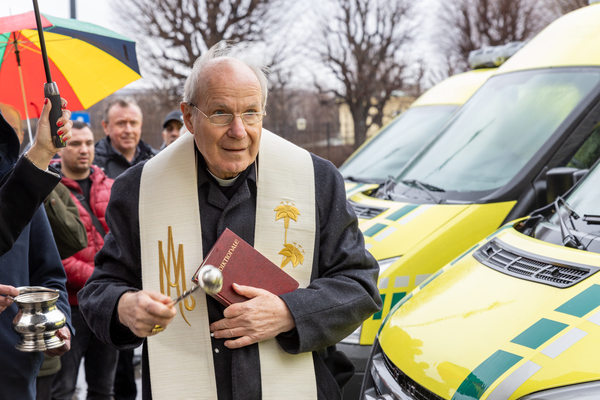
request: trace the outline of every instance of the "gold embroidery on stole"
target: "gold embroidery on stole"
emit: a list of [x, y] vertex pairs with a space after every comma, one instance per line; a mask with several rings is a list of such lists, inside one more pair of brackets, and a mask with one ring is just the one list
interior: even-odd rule
[[303, 263], [305, 253], [303, 247], [299, 244], [295, 242], [289, 243], [287, 241], [287, 236], [290, 219], [291, 219], [297, 222], [299, 216], [301, 215], [299, 210], [294, 203], [283, 201], [273, 210], [276, 212], [276, 216], [275, 220], [284, 219], [284, 227], [285, 231], [284, 240], [284, 247], [278, 254], [282, 255], [283, 259], [280, 268], [282, 269], [291, 261], [294, 268], [299, 264]]
[[[187, 282], [185, 276], [184, 251], [183, 244], [179, 244], [177, 257], [176, 255], [171, 225], [168, 229], [167, 257], [165, 261], [162, 241], [158, 241], [159, 260], [160, 280], [160, 292], [170, 297], [171, 288], [176, 288], [177, 298], [183, 292], [187, 290]], [[195, 307], [195, 298], [191, 296], [179, 303], [181, 314], [187, 324], [191, 326], [185, 315], [184, 307], [189, 311], [193, 311]], [[174, 277], [171, 281], [171, 259], [173, 263], [173, 271]], [[164, 279], [166, 274], [167, 285], [165, 290]], [[181, 286], [179, 279], [181, 275]], [[188, 300], [192, 303], [188, 305]]]

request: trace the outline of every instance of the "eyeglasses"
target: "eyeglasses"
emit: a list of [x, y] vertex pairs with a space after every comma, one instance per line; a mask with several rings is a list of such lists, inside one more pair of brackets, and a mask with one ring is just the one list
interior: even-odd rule
[[[192, 103], [188, 103], [188, 105], [192, 106], [204, 116], [209, 119], [210, 123], [217, 126], [225, 126], [230, 124], [237, 115], [233, 114], [215, 114], [208, 116], [199, 109]], [[262, 120], [266, 112], [247, 112], [239, 114], [242, 120], [245, 124], [250, 125], [258, 123]]]

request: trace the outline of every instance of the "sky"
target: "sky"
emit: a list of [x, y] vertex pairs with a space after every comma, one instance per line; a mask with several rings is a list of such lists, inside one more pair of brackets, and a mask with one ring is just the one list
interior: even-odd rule
[[[103, 1], [76, 0], [77, 15], [77, 19], [87, 22], [93, 23], [109, 29], [115, 30], [119, 33], [123, 33], [118, 28], [120, 27], [111, 25], [111, 16], [110, 1], [102, 0]], [[70, 18], [70, 0], [38, 0], [39, 9], [43, 13], [62, 18]], [[0, 0], [0, 16], [8, 16], [28, 12], [34, 9], [32, 0]]]
[[[411, 60], [424, 59], [427, 64], [437, 63], [436, 55], [432, 44], [435, 40], [434, 33], [435, 29], [431, 11], [439, 0], [419, 0], [415, 14], [419, 16], [418, 31], [416, 35], [416, 39], [410, 55]], [[77, 19], [110, 29], [127, 37], [131, 37], [126, 28], [120, 24], [111, 7], [112, 0], [76, 0]], [[64, 18], [70, 18], [70, 0], [38, 0], [40, 11], [53, 16]], [[0, 16], [8, 16], [33, 11], [33, 0], [0, 0]], [[306, 19], [296, 18], [296, 28], [300, 28], [300, 37], [306, 37], [306, 32], [311, 30], [306, 28]], [[301, 81], [311, 80], [308, 71], [295, 71]], [[143, 86], [145, 82], [143, 78], [127, 87], [133, 88]], [[323, 5], [318, 0], [310, 0], [316, 3], [316, 9]], [[314, 70], [319, 69], [315, 64], [310, 65], [306, 68]], [[308, 10], [312, 9], [309, 5]]]

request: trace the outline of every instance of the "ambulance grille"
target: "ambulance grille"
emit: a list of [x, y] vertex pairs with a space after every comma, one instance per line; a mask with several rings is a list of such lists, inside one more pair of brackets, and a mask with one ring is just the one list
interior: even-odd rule
[[568, 263], [558, 260], [551, 259], [540, 255], [530, 254], [520, 249], [513, 248], [505, 243], [495, 238], [478, 249], [473, 255], [479, 262], [491, 268], [509, 275], [520, 278], [561, 288], [570, 287], [582, 281], [597, 272], [600, 268], [592, 266], [573, 263]]
[[358, 218], [365, 219], [371, 219], [379, 215], [389, 209], [387, 208], [369, 206], [361, 204], [352, 201], [348, 201], [353, 208]]
[[382, 352], [384, 364], [399, 385], [407, 394], [411, 396], [411, 399], [418, 400], [444, 400], [443, 398], [435, 394], [424, 387], [417, 383], [392, 363], [390, 359]]

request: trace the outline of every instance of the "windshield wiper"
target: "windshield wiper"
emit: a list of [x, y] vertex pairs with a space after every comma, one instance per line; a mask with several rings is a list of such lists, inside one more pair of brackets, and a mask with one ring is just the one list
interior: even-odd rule
[[359, 178], [354, 176], [344, 176], [344, 178], [345, 180], [354, 182], [359, 183], [368, 183], [366, 184], [372, 183], [376, 183], [375, 180], [363, 178]]
[[553, 202], [556, 211], [559, 222], [562, 238], [563, 246], [582, 250], [583, 246], [577, 238], [569, 229], [566, 225], [564, 221], [560, 212], [559, 201], [563, 205], [566, 211], [573, 230], [577, 230], [574, 225], [573, 219], [580, 219], [579, 215], [573, 210], [561, 196], [557, 196], [556, 200]]
[[390, 200], [394, 201], [394, 195], [393, 190], [397, 183], [395, 179], [392, 175], [389, 175], [387, 180], [382, 184], [380, 186], [378, 190], [382, 191], [384, 197], [382, 198], [385, 200]]
[[401, 180], [400, 182], [408, 186], [417, 187], [427, 193], [432, 200], [438, 204], [440, 204], [445, 201], [438, 196], [433, 193], [433, 191], [441, 192], [445, 192], [445, 190], [435, 186], [422, 182], [412, 179], [414, 180]]

